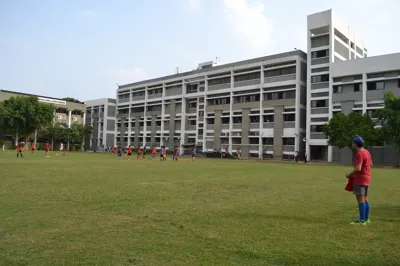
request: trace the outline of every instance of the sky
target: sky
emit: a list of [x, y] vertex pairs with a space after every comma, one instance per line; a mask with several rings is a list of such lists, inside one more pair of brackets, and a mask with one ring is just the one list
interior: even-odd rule
[[363, 37], [369, 56], [400, 52], [400, 19], [398, 15], [400, 8], [400, 0], [309, 0], [305, 1], [291, 0], [282, 1], [258, 0], [115, 0], [111, 1], [99, 0], [0, 0], [0, 89], [17, 91], [55, 97], [73, 97], [82, 101], [107, 97], [115, 98], [117, 86], [141, 80], [174, 74], [178, 66], [181, 72], [195, 69], [199, 63], [214, 60], [218, 56], [221, 64], [283, 52], [291, 51], [295, 48], [306, 51], [307, 35], [306, 29], [307, 15], [332, 8], [336, 16], [356, 30], [359, 36]]

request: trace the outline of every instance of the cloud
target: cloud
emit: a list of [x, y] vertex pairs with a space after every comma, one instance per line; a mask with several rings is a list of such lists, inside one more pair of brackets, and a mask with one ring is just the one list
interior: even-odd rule
[[256, 53], [265, 53], [274, 42], [272, 38], [273, 27], [272, 22], [264, 15], [265, 7], [264, 3], [260, 0], [257, 0], [250, 3], [250, 0], [222, 0], [225, 16], [231, 27], [233, 32], [251, 49]]
[[131, 69], [123, 68], [115, 68], [111, 70], [111, 74], [115, 80], [115, 82], [119, 84], [120, 85], [131, 83], [144, 80], [149, 78], [149, 74], [145, 69], [138, 67], [136, 67]]
[[185, 0], [185, 6], [192, 10], [199, 11], [201, 11], [202, 7], [200, 1], [201, 0]]
[[95, 10], [87, 9], [89, 10], [84, 10], [80, 11], [80, 14], [83, 16], [90, 17], [95, 15], [96, 13], [96, 11]]

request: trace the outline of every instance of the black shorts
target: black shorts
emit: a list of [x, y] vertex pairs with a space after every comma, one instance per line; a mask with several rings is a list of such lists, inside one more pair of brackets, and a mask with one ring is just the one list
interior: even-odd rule
[[131, 156], [132, 154], [133, 153], [128, 153], [128, 156]]
[[197, 156], [194, 154], [192, 154], [192, 158], [195, 158]]
[[22, 150], [18, 150], [18, 153], [22, 153]]
[[36, 149], [32, 148], [32, 152], [33, 151]]
[[122, 154], [121, 152], [118, 152], [118, 155], [119, 157], [123, 155]]
[[356, 185], [354, 185], [353, 188], [353, 194], [357, 195], [358, 196], [368, 196], [368, 186]]
[[164, 155], [160, 155], [160, 158], [164, 158]]
[[49, 152], [49, 149], [46, 149], [46, 152]]

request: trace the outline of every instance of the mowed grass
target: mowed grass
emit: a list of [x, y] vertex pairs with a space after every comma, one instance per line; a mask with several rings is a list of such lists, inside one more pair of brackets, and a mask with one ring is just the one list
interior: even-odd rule
[[52, 154], [51, 158], [44, 158], [42, 152], [35, 155], [26, 153], [24, 159], [17, 159], [14, 152], [0, 152], [0, 265], [400, 265], [400, 171], [389, 169], [373, 169], [373, 185], [370, 191], [372, 224], [365, 226], [350, 226], [348, 222], [357, 219], [358, 210], [353, 194], [344, 191], [346, 167], [296, 164], [292, 163], [265, 163], [253, 161], [235, 161], [215, 159], [200, 159], [194, 164], [188, 159], [181, 159], [178, 163], [153, 161], [122, 160], [102, 154], [90, 154], [72, 153], [64, 157]]

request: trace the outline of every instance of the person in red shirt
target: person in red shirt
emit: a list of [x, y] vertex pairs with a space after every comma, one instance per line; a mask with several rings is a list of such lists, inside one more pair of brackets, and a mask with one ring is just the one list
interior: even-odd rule
[[31, 149], [33, 155], [35, 150], [35, 146], [34, 142], [31, 142]]
[[142, 153], [140, 146], [139, 146], [137, 150], [137, 159], [140, 160], [141, 158], [141, 151]]
[[115, 148], [114, 144], [111, 148], [112, 155], [116, 154], [115, 153]]
[[154, 144], [152, 151], [152, 159], [156, 159], [155, 158], [157, 152], [156, 147]]
[[46, 142], [45, 147], [46, 152], [45, 153], [45, 157], [49, 157], [49, 154], [50, 146], [48, 142]]
[[130, 145], [128, 148], [128, 159], [130, 160], [132, 153], [132, 148]]
[[364, 149], [364, 140], [358, 135], [353, 138], [353, 148], [357, 151], [354, 161], [354, 168], [352, 172], [346, 174], [346, 178], [351, 179], [353, 186], [353, 192], [356, 196], [358, 204], [360, 216], [359, 220], [349, 223], [355, 225], [365, 225], [370, 222], [369, 215], [370, 210], [370, 206], [368, 200], [368, 189], [370, 185], [371, 181], [371, 173], [372, 161], [371, 156], [368, 150]]
[[19, 143], [17, 146], [17, 159], [19, 157], [23, 158], [22, 149], [22, 143]]

